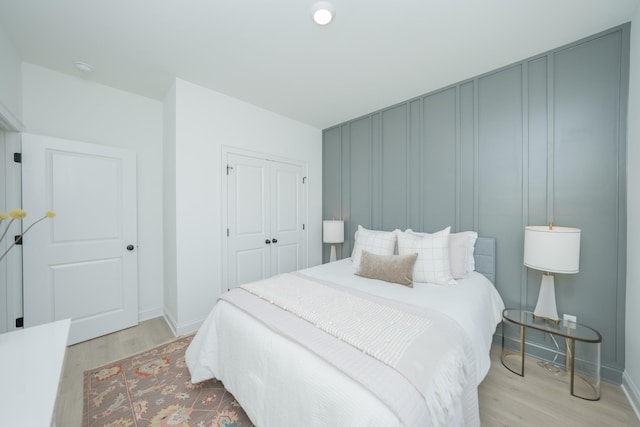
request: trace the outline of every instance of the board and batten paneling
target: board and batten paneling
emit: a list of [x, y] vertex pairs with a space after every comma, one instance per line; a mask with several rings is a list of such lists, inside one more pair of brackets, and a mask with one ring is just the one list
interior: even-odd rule
[[[322, 178], [322, 189], [323, 219], [339, 219], [344, 217], [342, 206], [342, 183], [343, 179], [342, 174], [342, 141], [341, 128], [334, 128], [323, 133], [323, 156], [322, 160], [323, 168], [331, 168], [331, 173], [323, 173]], [[323, 259], [328, 260], [330, 255], [330, 245], [323, 245]], [[343, 245], [337, 245], [336, 250], [338, 258], [343, 258], [344, 249]]]
[[[420, 230], [438, 230], [453, 225], [451, 221], [456, 219], [456, 187], [458, 182], [457, 175], [458, 167], [450, 167], [457, 164], [456, 157], [457, 148], [456, 125], [457, 120], [456, 107], [456, 88], [450, 88], [423, 99], [422, 130], [423, 142], [421, 155], [415, 154], [422, 161], [417, 165], [421, 175], [413, 176], [415, 184], [421, 183], [421, 219]], [[437, 200], [437, 204], [431, 203]]]
[[625, 268], [619, 272], [617, 258], [626, 254], [619, 251], [619, 241], [626, 236], [626, 225], [619, 220], [618, 210], [626, 211], [625, 194], [620, 191], [620, 182], [624, 180], [625, 165], [618, 153], [625, 148], [618, 142], [626, 131], [620, 128], [621, 118], [620, 80], [622, 64], [622, 33], [616, 32], [557, 52], [554, 56], [555, 116], [553, 157], [554, 161], [554, 218], [558, 224], [569, 223], [583, 230], [582, 236], [580, 274], [563, 277], [557, 288], [557, 298], [561, 301], [571, 301], [575, 307], [591, 307], [582, 313], [580, 319], [587, 324], [597, 324], [603, 335], [602, 354], [603, 361], [615, 359], [618, 352], [623, 355], [623, 348], [616, 347], [619, 310], [624, 312], [624, 306], [618, 307], [616, 291], [624, 292]]
[[495, 237], [497, 241], [497, 259], [501, 261], [496, 272], [496, 282], [507, 307], [512, 307], [520, 302], [520, 289], [512, 284], [519, 282], [522, 269], [524, 220], [522, 212], [523, 186], [523, 138], [522, 65], [517, 65], [479, 78], [477, 107], [478, 113], [477, 146], [477, 186], [478, 202], [477, 215], [478, 231], [480, 235]]
[[380, 167], [379, 172], [381, 179], [379, 183], [380, 187], [381, 201], [380, 206], [381, 214], [380, 229], [392, 229], [399, 228], [406, 229], [408, 224], [409, 199], [407, 190], [409, 180], [407, 163], [409, 154], [408, 147], [408, 134], [407, 123], [408, 107], [405, 103], [381, 112], [381, 119]]
[[[624, 369], [624, 317], [626, 225], [626, 96], [628, 89], [629, 23], [563, 47], [329, 128], [323, 132], [323, 217], [345, 219], [345, 243], [339, 246], [338, 258], [349, 257], [357, 226], [387, 230], [412, 228], [417, 231], [433, 232], [451, 225], [452, 231], [475, 230], [481, 235], [497, 238], [497, 287], [507, 307], [534, 309], [542, 273], [522, 266], [524, 226], [553, 224], [582, 228], [580, 272], [574, 275], [556, 275], [557, 311], [576, 315], [579, 322], [592, 326], [602, 334], [602, 378], [619, 383]], [[541, 357], [553, 357], [553, 343], [542, 334], [531, 334], [526, 351]]]
[[[350, 166], [347, 171], [351, 187], [361, 189], [356, 193], [349, 193], [350, 216], [360, 218], [363, 223], [371, 224], [372, 218], [372, 147], [370, 143], [371, 128], [369, 120], [361, 120], [353, 123], [350, 127]], [[355, 229], [350, 229], [351, 235], [355, 234]], [[347, 255], [350, 254], [351, 247], [347, 248]]]

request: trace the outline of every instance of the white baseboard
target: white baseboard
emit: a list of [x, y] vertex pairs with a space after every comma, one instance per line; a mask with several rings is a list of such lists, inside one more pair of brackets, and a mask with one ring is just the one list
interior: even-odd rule
[[638, 419], [640, 420], [640, 391], [637, 386], [625, 370], [622, 377], [622, 388], [634, 411]]
[[178, 332], [177, 336], [179, 336], [191, 333], [197, 331], [202, 324], [205, 319], [202, 319], [194, 321], [177, 325], [176, 331]]
[[202, 319], [180, 324], [179, 324], [171, 314], [165, 312], [163, 315], [167, 323], [175, 336], [180, 336], [188, 334], [197, 331], [202, 324], [205, 319]]
[[149, 310], [140, 311], [138, 316], [139, 320], [140, 321], [144, 321], [152, 319], [163, 316], [163, 311], [162, 307], [157, 307], [159, 308], [147, 309]]
[[177, 323], [171, 314], [164, 311], [163, 316], [169, 327], [175, 336], [178, 336], [177, 331], [176, 323]]

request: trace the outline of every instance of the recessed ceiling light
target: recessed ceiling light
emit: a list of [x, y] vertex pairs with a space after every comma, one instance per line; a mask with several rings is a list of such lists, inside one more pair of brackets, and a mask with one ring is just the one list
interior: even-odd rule
[[312, 8], [312, 12], [313, 20], [319, 25], [326, 25], [330, 23], [334, 17], [335, 11], [332, 4], [328, 2], [324, 1], [319, 1], [314, 4]]
[[75, 67], [80, 71], [84, 73], [88, 74], [93, 72], [93, 66], [84, 62], [76, 61], [78, 62], [74, 62]]

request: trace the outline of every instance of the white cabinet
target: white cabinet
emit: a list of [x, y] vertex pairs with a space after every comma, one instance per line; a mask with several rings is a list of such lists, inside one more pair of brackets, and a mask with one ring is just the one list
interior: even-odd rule
[[224, 266], [223, 281], [226, 285], [225, 290], [245, 283], [296, 270], [303, 268], [306, 237], [304, 220], [305, 214], [304, 168], [302, 165], [243, 155], [227, 153], [226, 202], [227, 234]]
[[70, 319], [65, 319], [0, 335], [0, 402], [0, 411], [3, 426], [46, 426], [54, 424], [54, 411], [59, 382], [63, 367], [69, 333]]

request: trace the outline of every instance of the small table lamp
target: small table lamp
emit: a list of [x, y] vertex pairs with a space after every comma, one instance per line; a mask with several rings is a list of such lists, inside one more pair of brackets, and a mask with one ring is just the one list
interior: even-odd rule
[[554, 279], [553, 273], [575, 274], [579, 272], [580, 240], [581, 230], [576, 228], [556, 227], [551, 224], [547, 226], [529, 226], [525, 227], [524, 246], [524, 265], [534, 269], [544, 271], [537, 303], [534, 312], [534, 316], [545, 318], [558, 322], [559, 318], [556, 306]]
[[330, 262], [336, 261], [336, 246], [335, 244], [344, 242], [344, 220], [323, 220], [323, 243], [328, 243], [332, 244], [331, 247], [330, 258]]

